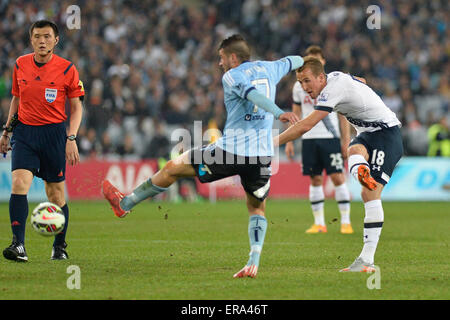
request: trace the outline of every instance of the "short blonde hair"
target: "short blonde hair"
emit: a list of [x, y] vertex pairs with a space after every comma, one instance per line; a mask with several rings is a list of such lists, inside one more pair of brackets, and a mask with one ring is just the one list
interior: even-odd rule
[[314, 75], [315, 76], [317, 77], [321, 74], [325, 74], [324, 67], [322, 63], [321, 63], [319, 59], [309, 56], [308, 56], [304, 58], [304, 63], [301, 67], [296, 70], [297, 74], [307, 69], [310, 69]]
[[305, 54], [306, 56], [313, 55], [319, 55], [323, 58], [324, 58], [322, 50], [323, 49], [319, 46], [315, 45], [311, 45], [306, 49]]

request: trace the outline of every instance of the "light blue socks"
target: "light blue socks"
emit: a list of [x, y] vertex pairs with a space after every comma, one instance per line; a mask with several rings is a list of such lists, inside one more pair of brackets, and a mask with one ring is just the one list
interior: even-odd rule
[[126, 211], [130, 211], [134, 206], [146, 199], [150, 197], [154, 197], [160, 193], [165, 191], [169, 188], [164, 188], [153, 185], [151, 179], [144, 182], [135, 189], [133, 191], [130, 195], [126, 196], [121, 200], [120, 205], [121, 208]]
[[259, 266], [260, 255], [262, 250], [263, 245], [267, 227], [267, 221], [265, 217], [258, 215], [252, 215], [249, 219], [248, 232], [250, 243], [250, 247], [251, 249], [249, 255], [249, 259], [246, 266], [254, 265]]

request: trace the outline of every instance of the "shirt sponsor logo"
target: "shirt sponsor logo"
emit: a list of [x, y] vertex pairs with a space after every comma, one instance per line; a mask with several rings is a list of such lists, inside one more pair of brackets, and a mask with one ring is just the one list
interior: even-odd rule
[[46, 88], [45, 91], [45, 98], [47, 102], [51, 103], [55, 101], [57, 97], [57, 89]]
[[251, 114], [247, 114], [244, 116], [244, 120], [246, 121], [257, 120], [263, 120], [265, 119], [265, 115], [254, 115], [252, 116]]

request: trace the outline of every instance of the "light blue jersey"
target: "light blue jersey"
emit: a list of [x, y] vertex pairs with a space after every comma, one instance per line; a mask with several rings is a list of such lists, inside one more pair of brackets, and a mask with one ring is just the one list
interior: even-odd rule
[[216, 143], [217, 146], [230, 153], [242, 156], [252, 157], [257, 156], [273, 156], [272, 130], [274, 115], [260, 108], [247, 99], [249, 92], [255, 89], [272, 101], [275, 101], [276, 89], [276, 85], [286, 74], [292, 70], [292, 62], [288, 56], [284, 58], [276, 61], [263, 61], [245, 62], [235, 68], [231, 69], [224, 74], [222, 80], [224, 91], [224, 101], [227, 112], [227, 119], [222, 137]]

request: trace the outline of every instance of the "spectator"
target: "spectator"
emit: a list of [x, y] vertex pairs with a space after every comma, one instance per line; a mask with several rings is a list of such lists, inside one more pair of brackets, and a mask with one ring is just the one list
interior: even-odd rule
[[147, 147], [144, 153], [143, 158], [148, 158], [148, 159], [152, 158], [159, 159], [159, 158], [170, 159], [170, 142], [167, 136], [164, 125], [160, 121], [155, 121], [154, 124], [155, 129], [155, 133], [151, 141]]
[[403, 105], [403, 101], [394, 89], [393, 86], [388, 83], [387, 83], [385, 87], [386, 87], [385, 96], [384, 94], [383, 100], [384, 102], [392, 111], [396, 113], [397, 117], [401, 118], [400, 117]]
[[123, 142], [117, 149], [117, 153], [121, 156], [123, 160], [135, 160], [139, 159], [139, 156], [135, 150], [135, 143], [131, 134], [126, 134], [124, 138]]
[[113, 154], [115, 153], [115, 149], [112, 144], [111, 139], [108, 133], [106, 132], [104, 132], [102, 136], [101, 144], [101, 148], [99, 154], [99, 156], [108, 157]]
[[439, 122], [433, 125], [428, 129], [429, 147], [427, 155], [430, 156], [435, 156], [450, 157], [450, 134], [447, 119], [447, 117], [442, 117]]
[[97, 155], [96, 144], [97, 144], [96, 139], [97, 137], [95, 128], [89, 128], [87, 131], [86, 135], [83, 135], [80, 140], [79, 144], [80, 148], [80, 154], [84, 155], [85, 156], [90, 156], [94, 157]]

